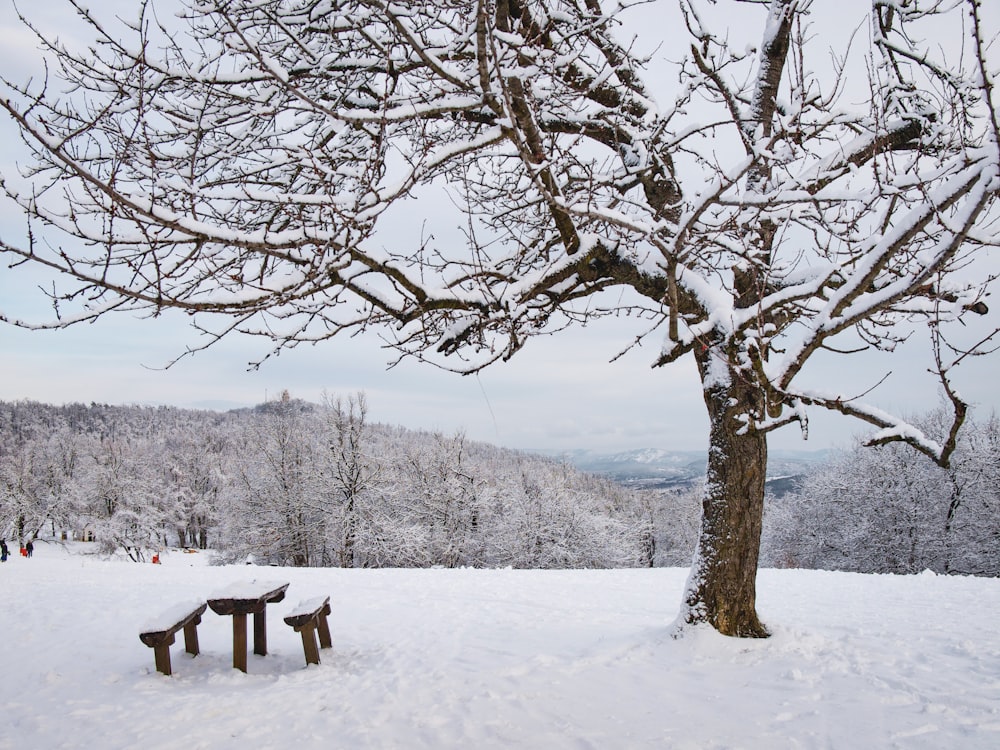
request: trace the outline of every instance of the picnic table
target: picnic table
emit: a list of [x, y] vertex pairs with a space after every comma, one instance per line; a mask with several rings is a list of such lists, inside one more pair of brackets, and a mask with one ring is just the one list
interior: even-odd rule
[[207, 604], [216, 614], [233, 616], [233, 667], [247, 673], [247, 615], [252, 613], [254, 625], [254, 654], [267, 655], [266, 616], [266, 604], [283, 601], [289, 582], [261, 581], [252, 580], [234, 583], [216, 592], [208, 598]]

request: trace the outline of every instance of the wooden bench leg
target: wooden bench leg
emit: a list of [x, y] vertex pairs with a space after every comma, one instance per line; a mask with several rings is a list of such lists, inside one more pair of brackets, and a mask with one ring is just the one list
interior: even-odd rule
[[332, 642], [327, 617], [332, 612], [328, 603], [317, 617], [317, 627], [319, 635], [320, 648], [332, 648]]
[[201, 621], [200, 616], [195, 618], [184, 626], [185, 651], [195, 657], [200, 653], [197, 631], [197, 626]]
[[307, 664], [319, 664], [320, 660], [316, 637], [316, 628], [314, 622], [309, 622], [301, 627], [300, 631]]
[[174, 642], [175, 638], [171, 635], [168, 639], [154, 647], [154, 656], [156, 669], [164, 675], [170, 676], [172, 672], [169, 648]]
[[236, 613], [232, 615], [233, 619], [233, 667], [245, 673], [247, 672], [247, 629], [246, 614], [240, 613]]
[[267, 645], [266, 622], [265, 611], [254, 612], [254, 654], [261, 655], [267, 655]]

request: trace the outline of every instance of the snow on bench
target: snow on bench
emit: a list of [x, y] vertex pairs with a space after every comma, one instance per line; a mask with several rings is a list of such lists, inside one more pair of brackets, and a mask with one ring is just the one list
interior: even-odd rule
[[307, 665], [320, 663], [319, 649], [317, 646], [316, 633], [319, 632], [319, 648], [332, 648], [332, 643], [327, 618], [331, 611], [328, 596], [308, 599], [302, 601], [298, 604], [283, 618], [285, 622], [301, 635]]
[[186, 652], [194, 656], [199, 654], [199, 646], [197, 634], [197, 626], [201, 621], [201, 616], [205, 611], [208, 604], [199, 600], [178, 603], [165, 610], [155, 617], [148, 620], [142, 628], [139, 637], [144, 644], [154, 649], [154, 657], [157, 670], [168, 676], [172, 674], [169, 648], [175, 641], [175, 633], [183, 628]]

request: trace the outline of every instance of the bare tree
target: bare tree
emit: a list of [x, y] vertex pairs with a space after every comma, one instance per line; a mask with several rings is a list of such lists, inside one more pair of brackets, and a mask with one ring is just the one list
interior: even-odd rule
[[235, 460], [235, 481], [226, 490], [228, 505], [225, 522], [229, 556], [252, 554], [257, 560], [304, 567], [327, 563], [325, 544], [329, 519], [324, 496], [325, 486], [321, 480], [324, 458], [319, 419], [310, 405], [295, 399], [285, 389], [278, 399], [264, 404], [257, 418], [246, 422]]
[[330, 491], [335, 497], [333, 505], [337, 510], [336, 515], [340, 521], [340, 533], [335, 545], [336, 555], [341, 567], [359, 567], [356, 551], [358, 520], [362, 510], [359, 506], [377, 478], [379, 469], [377, 462], [368, 454], [367, 399], [363, 391], [343, 399], [326, 397], [324, 416], [329, 450], [328, 468]]
[[[699, 544], [680, 620], [739, 636], [767, 635], [756, 614], [755, 589], [769, 431], [793, 422], [805, 426], [810, 408], [832, 409], [874, 425], [873, 443], [905, 442], [946, 465], [966, 408], [947, 380], [950, 366], [990, 342], [952, 352], [943, 344], [943, 325], [986, 310], [982, 300], [993, 277], [974, 264], [984, 247], [997, 244], [998, 129], [994, 84], [997, 26], [980, 0], [882, 0], [838, 6], [839, 14], [858, 13], [850, 48], [834, 50], [809, 20], [819, 4], [804, 0], [659, 1], [655, 41], [667, 43], [654, 71], [622, 26], [629, 9], [605, 10], [599, 0], [252, 0], [185, 0], [184, 28], [163, 26], [147, 2], [129, 29], [111, 28], [70, 0], [92, 27], [97, 43], [78, 52], [37, 31], [52, 60], [50, 79], [24, 86], [7, 80], [2, 104], [34, 151], [35, 165], [26, 182], [7, 181], [7, 193], [33, 221], [26, 241], [1, 245], [11, 264], [46, 265], [67, 285], [51, 292], [60, 327], [118, 310], [186, 310], [209, 343], [235, 331], [266, 337], [277, 349], [375, 327], [399, 352], [467, 373], [516, 354], [530, 338], [602, 316], [632, 316], [637, 341], [658, 330], [665, 340], [656, 367], [693, 356], [701, 376], [710, 424], [710, 451]], [[835, 391], [821, 393], [800, 384], [807, 365], [820, 351], [890, 347], [922, 321], [938, 336], [938, 372], [955, 414], [947, 440], [936, 443], [905, 421]], [[419, 223], [412, 199], [443, 194], [464, 213], [463, 241], [385, 240], [381, 226]], [[736, 31], [763, 28], [753, 49]], [[663, 40], [672, 28], [687, 35]]]

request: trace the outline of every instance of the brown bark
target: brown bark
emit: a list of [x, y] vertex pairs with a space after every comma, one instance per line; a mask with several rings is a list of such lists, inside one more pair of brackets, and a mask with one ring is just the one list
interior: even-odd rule
[[769, 633], [759, 619], [756, 610], [756, 579], [763, 513], [767, 454], [766, 436], [760, 432], [744, 430], [740, 415], [758, 406], [759, 394], [752, 385], [741, 380], [721, 358], [725, 356], [716, 349], [709, 349], [697, 357], [705, 388], [705, 399], [710, 419], [710, 444], [700, 537], [684, 599], [683, 624], [709, 624], [724, 635], [740, 637], [767, 637]]

